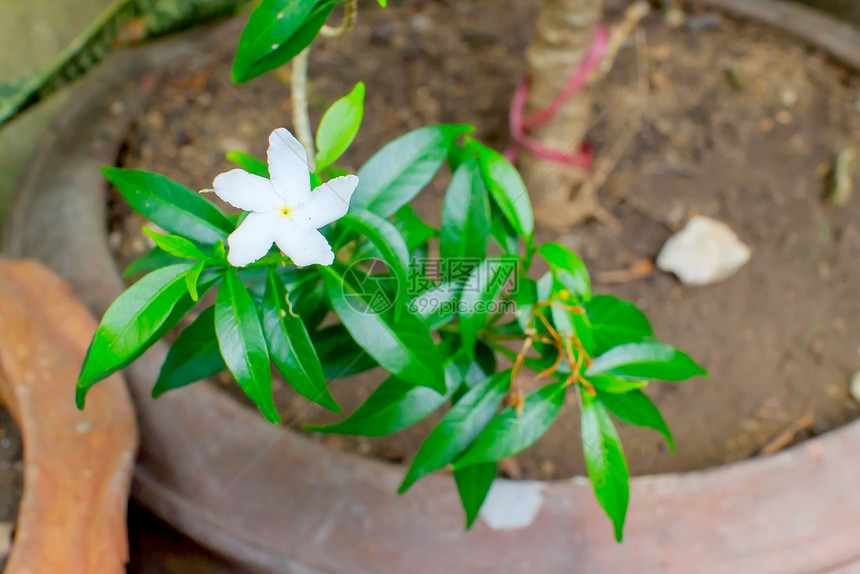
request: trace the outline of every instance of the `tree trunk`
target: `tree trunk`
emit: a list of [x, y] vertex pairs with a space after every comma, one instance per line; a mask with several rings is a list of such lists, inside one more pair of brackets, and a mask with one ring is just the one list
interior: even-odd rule
[[[602, 12], [602, 0], [545, 0], [536, 24], [533, 40], [526, 53], [527, 64], [531, 83], [525, 111], [527, 116], [543, 109], [556, 98], [585, 57]], [[572, 191], [583, 181], [586, 171], [582, 168], [534, 157], [524, 148], [520, 161], [521, 172], [531, 194], [538, 225], [558, 230], [581, 218], [579, 214], [569, 212], [574, 208], [570, 203]], [[567, 154], [575, 153], [584, 140], [585, 132], [592, 117], [592, 103], [587, 88], [563, 104], [555, 117], [531, 130], [530, 135], [551, 149], [566, 150]]]

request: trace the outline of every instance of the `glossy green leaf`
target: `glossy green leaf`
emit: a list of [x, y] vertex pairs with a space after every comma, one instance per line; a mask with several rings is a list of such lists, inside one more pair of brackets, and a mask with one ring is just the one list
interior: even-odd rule
[[184, 263], [181, 259], [169, 254], [157, 247], [154, 247], [127, 266], [123, 273], [123, 278], [128, 278], [144, 271], [150, 271], [178, 263]]
[[351, 208], [349, 213], [340, 221], [346, 226], [366, 237], [381, 255], [389, 270], [397, 280], [394, 304], [395, 320], [399, 319], [400, 314], [405, 307], [408, 294], [409, 251], [403, 238], [393, 224], [371, 212], [360, 208]]
[[485, 259], [472, 271], [462, 289], [460, 302], [459, 321], [462, 343], [467, 352], [471, 357], [480, 332], [487, 320], [496, 310], [493, 305], [501, 294], [509, 277], [515, 270], [519, 261], [516, 257], [503, 255]]
[[497, 462], [486, 462], [462, 468], [455, 468], [453, 473], [464, 510], [466, 514], [466, 529], [471, 528], [488, 493], [497, 473]]
[[649, 383], [643, 380], [636, 380], [622, 379], [613, 375], [598, 375], [589, 378], [588, 381], [595, 389], [608, 393], [616, 394], [623, 393], [642, 388]]
[[300, 317], [294, 314], [288, 301], [286, 287], [274, 268], [269, 268], [267, 284], [262, 306], [263, 326], [270, 357], [284, 378], [300, 395], [338, 413], [343, 411], [331, 395], [324, 375], [321, 363], [305, 326]]
[[569, 290], [559, 279], [554, 269], [553, 273], [552, 296], [553, 302], [549, 308], [553, 323], [560, 335], [576, 337], [582, 347], [589, 356], [594, 356], [594, 335], [587, 314], [582, 310], [578, 311], [573, 309], [581, 308], [579, 298], [571, 295]]
[[242, 33], [231, 73], [233, 81], [242, 83], [261, 75], [286, 63], [310, 44], [318, 33], [335, 3], [325, 0], [263, 0], [252, 13]]
[[519, 248], [518, 237], [517, 233], [494, 200], [490, 205], [490, 231], [492, 236], [501, 248], [507, 253], [512, 254], [516, 254]]
[[191, 384], [222, 371], [226, 366], [220, 352], [215, 331], [215, 306], [209, 306], [189, 326], [184, 329], [170, 347], [151, 395], [156, 398], [165, 392]]
[[[449, 390], [441, 394], [430, 388], [413, 384], [395, 377], [390, 377], [381, 384], [355, 412], [340, 422], [328, 425], [304, 425], [307, 430], [329, 433], [348, 434], [371, 437], [388, 435], [403, 429], [423, 419], [444, 404], [454, 391]], [[454, 389], [460, 385], [458, 370], [449, 364], [445, 370], [448, 389]]]
[[375, 360], [355, 342], [353, 338], [342, 324], [335, 324], [315, 332], [311, 336], [321, 362], [326, 379], [338, 379], [362, 373], [378, 366]]
[[604, 406], [587, 393], [583, 393], [583, 403], [581, 419], [581, 429], [583, 448], [587, 469], [598, 501], [613, 522], [616, 540], [620, 542], [623, 536], [623, 530], [629, 499], [629, 472], [617, 432]]
[[526, 332], [534, 324], [535, 320], [533, 313], [534, 304], [538, 301], [537, 284], [534, 280], [526, 278], [520, 278], [515, 287], [516, 291], [514, 295], [514, 300], [516, 304], [516, 320], [522, 332]]
[[281, 421], [274, 405], [270, 361], [266, 342], [261, 324], [251, 296], [234, 271], [230, 268], [225, 275], [218, 292], [215, 310], [215, 329], [220, 350], [226, 364], [234, 378], [249, 398], [258, 406], [265, 417], [274, 424]]
[[358, 172], [359, 182], [351, 201], [352, 206], [365, 208], [384, 218], [389, 217], [410, 201], [429, 183], [445, 160], [453, 141], [460, 135], [473, 129], [471, 126], [452, 124], [419, 128], [398, 138], [385, 146], [369, 160]]
[[439, 236], [439, 231], [430, 225], [421, 220], [410, 205], [405, 205], [398, 210], [393, 217], [392, 222], [403, 237], [410, 252], [423, 245], [430, 239]]
[[199, 297], [198, 292], [198, 282], [201, 274], [205, 266], [205, 261], [200, 261], [185, 273], [186, 286], [193, 301], [197, 301]]
[[510, 387], [511, 372], [507, 370], [488, 378], [464, 394], [446, 414], [420, 447], [399, 489], [400, 494], [404, 492], [415, 482], [424, 476], [450, 463], [472, 443], [496, 414], [500, 403]]
[[162, 175], [143, 171], [109, 167], [102, 167], [102, 173], [120, 192], [131, 207], [168, 232], [184, 237], [203, 244], [211, 244], [227, 237], [234, 229], [234, 225], [217, 207], [202, 196]]
[[348, 95], [337, 100], [326, 112], [321, 119], [316, 136], [316, 145], [318, 150], [316, 158], [316, 170], [320, 171], [332, 165], [348, 148], [357, 134], [362, 120], [365, 91], [365, 83], [359, 82]]
[[653, 333], [650, 323], [643, 313], [632, 303], [607, 295], [598, 295], [584, 303], [594, 336], [596, 354], [601, 354], [616, 346], [627, 343], [647, 341], [653, 338]]
[[639, 379], [657, 379], [669, 381], [678, 381], [701, 375], [707, 375], [706, 371], [694, 362], [689, 356], [673, 347], [658, 343], [649, 342], [645, 343], [629, 343], [615, 347], [595, 358], [586, 373], [586, 378], [599, 374], [612, 374], [618, 376]]
[[309, 331], [317, 329], [329, 312], [325, 290], [317, 273], [314, 273], [313, 280], [305, 280], [289, 287], [289, 300], [294, 313], [298, 315]]
[[538, 252], [548, 263], [553, 274], [571, 293], [586, 299], [591, 298], [591, 287], [590, 276], [584, 263], [572, 250], [558, 243], [547, 243], [540, 246]]
[[447, 282], [432, 287], [415, 296], [409, 303], [409, 308], [416, 314], [421, 317], [430, 330], [435, 330], [451, 322], [457, 315], [457, 302], [461, 288], [460, 284], [453, 282]]
[[270, 178], [267, 163], [251, 155], [241, 151], [231, 151], [226, 153], [226, 159], [252, 174], [269, 179]]
[[159, 233], [148, 228], [143, 228], [144, 233], [154, 241], [157, 247], [170, 254], [183, 259], [194, 259], [199, 260], [206, 259], [206, 256], [193, 242], [178, 235], [166, 234]]
[[193, 265], [189, 263], [180, 263], [151, 272], [129, 288], [114, 301], [105, 313], [92, 340], [78, 379], [76, 401], [79, 408], [83, 408], [86, 393], [92, 385], [125, 366], [153, 343], [155, 336], [171, 315], [178, 302], [186, 292], [184, 274]]
[[477, 155], [483, 176], [491, 195], [502, 213], [516, 232], [530, 243], [534, 225], [532, 208], [526, 187], [520, 175], [516, 169], [503, 155], [473, 139], [468, 139], [467, 144], [467, 149], [472, 149]]
[[445, 386], [441, 359], [427, 328], [418, 317], [406, 310], [395, 324], [392, 309], [380, 310], [376, 305], [374, 294], [365, 292], [352, 276], [346, 277], [336, 269], [329, 267], [319, 267], [332, 307], [356, 342], [382, 366], [393, 375], [413, 385], [429, 387], [444, 394]]
[[632, 425], [654, 429], [662, 434], [671, 451], [675, 451], [674, 441], [670, 430], [658, 409], [647, 395], [640, 390], [633, 390], [620, 394], [614, 394], [607, 392], [602, 392], [598, 387], [598, 398], [603, 405], [623, 422]]
[[441, 218], [440, 256], [444, 259], [460, 261], [467, 271], [486, 256], [488, 231], [490, 225], [489, 202], [486, 189], [482, 179], [477, 161], [471, 156], [466, 156], [454, 173], [445, 195]]
[[509, 407], [494, 417], [465, 453], [453, 462], [456, 469], [484, 462], [497, 461], [520, 452], [535, 443], [548, 429], [558, 416], [564, 400], [566, 388], [562, 383], [554, 383], [545, 386], [538, 390], [530, 393], [525, 397], [522, 415], [513, 407]]

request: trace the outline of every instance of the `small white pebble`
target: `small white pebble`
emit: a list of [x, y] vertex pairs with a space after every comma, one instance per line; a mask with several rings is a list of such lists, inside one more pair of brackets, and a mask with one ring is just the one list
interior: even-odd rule
[[860, 370], [853, 375], [850, 383], [849, 390], [851, 395], [856, 401], [860, 402]]
[[78, 423], [75, 428], [76, 432], [80, 434], [88, 433], [91, 429], [91, 425], [89, 422], [83, 421], [85, 422]]
[[798, 94], [794, 89], [790, 88], [786, 88], [780, 91], [780, 101], [784, 106], [788, 107], [792, 107], [797, 104], [798, 98]]

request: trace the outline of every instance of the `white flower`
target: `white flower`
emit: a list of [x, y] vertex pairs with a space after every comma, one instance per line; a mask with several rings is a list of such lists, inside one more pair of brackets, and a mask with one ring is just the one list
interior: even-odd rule
[[352, 194], [358, 184], [358, 176], [350, 175], [334, 178], [311, 191], [307, 152], [300, 142], [286, 129], [280, 128], [270, 134], [268, 153], [270, 180], [236, 168], [215, 178], [213, 185], [214, 191], [222, 200], [249, 213], [242, 223], [228, 238], [228, 262], [237, 267], [243, 267], [266, 255], [273, 243], [297, 266], [306, 266], [314, 264], [331, 265], [334, 259], [334, 254], [328, 242], [318, 229], [346, 215]]

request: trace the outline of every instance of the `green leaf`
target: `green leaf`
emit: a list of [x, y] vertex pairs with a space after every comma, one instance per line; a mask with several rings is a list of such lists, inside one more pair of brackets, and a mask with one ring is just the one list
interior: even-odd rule
[[483, 176], [490, 193], [504, 216], [516, 232], [528, 242], [530, 242], [534, 227], [532, 207], [526, 187], [520, 175], [514, 166], [500, 153], [470, 138], [467, 142], [467, 148], [474, 150], [477, 155]]
[[318, 331], [311, 336], [322, 365], [324, 374], [327, 379], [336, 379], [350, 376], [364, 372], [378, 366], [375, 360], [357, 344], [342, 324], [335, 324]]
[[550, 307], [550, 311], [554, 325], [561, 336], [575, 336], [579, 341], [581, 346], [590, 357], [594, 354], [594, 337], [588, 317], [585, 313], [572, 310], [573, 307], [579, 306], [579, 298], [572, 296], [566, 286], [559, 279], [554, 273], [552, 287], [552, 297], [553, 301]]
[[537, 284], [533, 279], [523, 278], [516, 282], [514, 299], [516, 306], [516, 320], [522, 332], [526, 332], [532, 325], [536, 321], [532, 312], [535, 303], [538, 301]]
[[638, 379], [658, 379], [668, 381], [680, 381], [699, 375], [707, 375], [706, 371], [695, 363], [689, 356], [673, 347], [658, 343], [649, 342], [645, 343], [629, 343], [615, 347], [595, 358], [586, 372], [586, 378], [599, 374], [612, 374], [622, 377]]
[[629, 472], [620, 441], [615, 428], [604, 406], [587, 393], [583, 393], [583, 403], [581, 419], [581, 428], [583, 447], [587, 469], [598, 501], [613, 522], [616, 540], [620, 542], [623, 536], [623, 530], [629, 498]]
[[[486, 256], [487, 246], [487, 232], [490, 226], [489, 202], [486, 190], [476, 160], [471, 156], [466, 156], [455, 171], [446, 192], [442, 212], [440, 248], [440, 254], [443, 259], [457, 260], [467, 265], [467, 271]], [[468, 260], [475, 261], [470, 266]]]
[[407, 427], [423, 419], [444, 404], [459, 385], [459, 374], [456, 368], [449, 363], [445, 370], [448, 389], [443, 395], [425, 386], [417, 386], [410, 382], [391, 376], [381, 384], [355, 412], [340, 422], [328, 425], [304, 425], [305, 429], [313, 431], [374, 437], [391, 434]]
[[390, 309], [380, 311], [372, 293], [365, 293], [363, 287], [356, 282], [357, 273], [349, 273], [348, 277], [329, 267], [319, 267], [332, 307], [356, 342], [384, 368], [392, 374], [414, 385], [429, 387], [443, 393], [446, 391], [441, 358], [427, 328], [418, 317], [408, 311], [402, 313], [400, 320], [395, 323]]
[[627, 343], [647, 341], [653, 338], [653, 333], [650, 323], [643, 313], [632, 303], [607, 295], [598, 295], [583, 303], [588, 316], [594, 336], [596, 354], [601, 354], [616, 346]]
[[379, 5], [383, 7], [386, 7], [387, 5], [387, 0], [377, 0]]
[[455, 468], [453, 473], [464, 510], [466, 514], [466, 529], [471, 528], [488, 493], [497, 473], [497, 462], [486, 462], [462, 468]]
[[389, 270], [395, 276], [397, 283], [394, 306], [395, 314], [395, 320], [399, 319], [400, 315], [406, 304], [409, 261], [409, 253], [406, 243], [393, 224], [369, 211], [359, 208], [351, 208], [349, 213], [341, 220], [343, 224], [365, 236], [376, 248], [381, 255]]
[[212, 244], [227, 237], [234, 229], [234, 225], [217, 207], [202, 196], [162, 175], [143, 171], [109, 167], [102, 167], [102, 173], [119, 191], [131, 207], [165, 230], [202, 244]]
[[329, 311], [325, 290], [316, 271], [312, 280], [301, 281], [289, 287], [289, 299], [294, 313], [298, 315], [309, 331], [316, 329], [324, 320]]
[[461, 285], [454, 282], [447, 282], [432, 287], [415, 296], [408, 304], [409, 309], [421, 317], [430, 330], [436, 330], [452, 321], [456, 317], [457, 311], [456, 302], [460, 293]]
[[258, 406], [265, 417], [274, 424], [281, 421], [274, 404], [273, 397], [270, 360], [261, 324], [251, 296], [233, 269], [228, 269], [218, 292], [215, 310], [215, 328], [220, 350], [226, 364], [234, 378], [249, 398]]
[[674, 441], [670, 430], [658, 409], [646, 394], [640, 390], [633, 390], [619, 394], [613, 394], [609, 392], [602, 392], [598, 387], [598, 398], [603, 405], [623, 422], [632, 425], [654, 429], [662, 434], [671, 451], [675, 451]]
[[596, 389], [607, 393], [618, 394], [642, 388], [648, 384], [648, 381], [622, 379], [613, 375], [597, 375], [588, 379], [588, 382]]
[[472, 357], [479, 333], [489, 317], [495, 310], [491, 309], [491, 305], [501, 294], [508, 278], [516, 268], [519, 260], [515, 257], [503, 255], [488, 258], [475, 267], [462, 289], [459, 314], [461, 338], [467, 353]]
[[269, 268], [267, 283], [262, 309], [264, 331], [271, 359], [285, 379], [300, 395], [337, 413], [343, 411], [331, 395], [324, 376], [321, 363], [305, 326], [300, 317], [294, 314], [288, 301], [286, 287], [274, 268]]
[[251, 155], [241, 151], [231, 151], [226, 153], [226, 159], [252, 174], [268, 179], [270, 177], [267, 163]]
[[180, 299], [187, 292], [183, 274], [193, 266], [189, 263], [180, 263], [151, 272], [129, 288], [116, 299], [106, 311], [93, 338], [83, 364], [77, 385], [76, 401], [79, 408], [83, 408], [86, 393], [91, 386], [132, 361], [153, 343], [162, 326], [167, 322]]
[[454, 461], [454, 468], [461, 468], [480, 463], [499, 460], [514, 455], [535, 443], [546, 431], [558, 416], [564, 400], [566, 388], [562, 383], [553, 383], [527, 395], [525, 399], [521, 416], [514, 407], [509, 407], [494, 417], [466, 452]]
[[184, 329], [173, 343], [162, 366], [157, 382], [151, 395], [156, 398], [165, 392], [191, 384], [222, 371], [226, 366], [220, 352], [215, 331], [215, 306], [209, 306], [189, 326]]
[[316, 136], [316, 144], [318, 151], [316, 159], [316, 165], [317, 171], [321, 171], [332, 164], [348, 149], [359, 129], [362, 120], [365, 91], [365, 84], [359, 81], [351, 92], [346, 96], [336, 101], [326, 112], [321, 119]]
[[434, 176], [444, 161], [453, 142], [460, 135], [474, 129], [470, 126], [454, 124], [448, 124], [417, 129], [398, 138], [385, 146], [369, 160], [358, 172], [359, 182], [351, 201], [352, 206], [365, 208], [384, 218], [391, 216], [420, 192]]
[[200, 261], [186, 272], [185, 275], [186, 286], [193, 301], [197, 301], [199, 296], [197, 287], [201, 272], [202, 272], [205, 266], [205, 261]]
[[504, 371], [487, 379], [470, 390], [450, 409], [420, 447], [399, 489], [399, 493], [403, 493], [415, 482], [424, 476], [444, 466], [452, 461], [471, 444], [483, 430], [496, 413], [500, 402], [510, 387], [511, 371]]
[[150, 271], [174, 264], [183, 262], [181, 259], [169, 254], [157, 247], [155, 247], [139, 257], [129, 265], [126, 268], [123, 272], [123, 278], [129, 278], [143, 271]]
[[393, 217], [392, 222], [403, 237], [410, 252], [423, 245], [430, 239], [439, 236], [439, 231], [430, 225], [421, 220], [410, 205], [405, 205], [398, 210]]
[[554, 276], [572, 293], [586, 299], [591, 298], [591, 284], [589, 274], [585, 265], [582, 261], [572, 250], [558, 243], [547, 243], [540, 246], [538, 252], [547, 261]]
[[508, 220], [501, 211], [495, 201], [490, 202], [490, 231], [494, 239], [505, 252], [511, 254], [516, 254], [519, 248], [517, 231], [513, 228]]
[[335, 4], [334, 2], [313, 0], [263, 0], [252, 13], [242, 33], [231, 73], [234, 82], [242, 83], [261, 75], [286, 63], [310, 44], [316, 36]]

